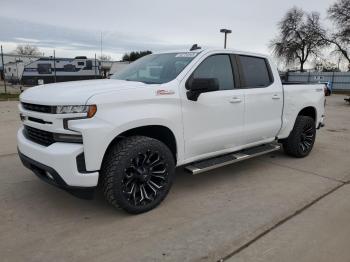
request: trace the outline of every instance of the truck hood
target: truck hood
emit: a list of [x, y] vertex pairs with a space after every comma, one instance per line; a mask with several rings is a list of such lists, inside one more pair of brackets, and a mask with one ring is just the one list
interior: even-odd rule
[[36, 86], [28, 89], [21, 94], [20, 101], [28, 103], [47, 105], [84, 105], [88, 100], [88, 99], [94, 95], [111, 91], [121, 90], [144, 87], [146, 84], [139, 82], [134, 82], [121, 80], [107, 79], [102, 80], [90, 80], [66, 82]]

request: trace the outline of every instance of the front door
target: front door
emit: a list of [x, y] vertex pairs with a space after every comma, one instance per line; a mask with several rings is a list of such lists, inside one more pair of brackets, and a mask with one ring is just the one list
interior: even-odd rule
[[214, 78], [218, 80], [219, 86], [219, 90], [200, 94], [197, 101], [187, 100], [186, 93], [185, 82], [182, 86], [183, 93], [182, 104], [182, 109], [184, 129], [185, 147], [185, 157], [186, 161], [194, 160], [205, 157], [230, 151], [234, 148], [241, 146], [244, 141], [244, 104], [245, 100], [244, 95], [244, 90], [240, 89], [235, 89], [235, 84], [232, 67], [232, 62], [229, 54], [217, 54], [206, 57], [193, 72], [191, 77], [196, 78]]

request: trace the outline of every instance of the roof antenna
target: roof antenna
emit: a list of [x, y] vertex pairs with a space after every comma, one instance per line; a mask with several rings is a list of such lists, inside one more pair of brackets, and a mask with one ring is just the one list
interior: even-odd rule
[[191, 48], [190, 47], [190, 51], [192, 51], [197, 50], [202, 48], [196, 44], [193, 44]]

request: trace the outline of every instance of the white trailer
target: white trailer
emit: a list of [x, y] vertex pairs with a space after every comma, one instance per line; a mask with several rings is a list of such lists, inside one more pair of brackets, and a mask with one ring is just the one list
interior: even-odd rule
[[22, 79], [22, 83], [28, 85], [36, 85], [38, 82], [38, 80], [42, 80], [46, 83], [60, 82], [80, 80], [93, 79], [101, 78], [100, 71], [100, 61], [93, 59], [89, 59], [84, 56], [81, 56], [73, 58], [58, 58], [54, 59], [51, 57], [41, 58], [26, 65], [23, 72]]

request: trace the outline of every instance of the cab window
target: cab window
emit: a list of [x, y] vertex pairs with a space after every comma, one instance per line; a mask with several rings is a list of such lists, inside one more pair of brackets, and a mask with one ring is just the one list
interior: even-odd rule
[[233, 76], [231, 63], [229, 55], [220, 54], [218, 55], [214, 55], [207, 58], [197, 67], [193, 74], [193, 78], [217, 78], [219, 85], [219, 90], [230, 90], [234, 89], [234, 80]]
[[244, 80], [243, 87], [248, 88], [263, 88], [269, 86], [273, 82], [269, 68], [267, 63], [268, 63], [266, 59], [257, 57], [240, 55], [239, 57], [241, 69], [241, 73]]

